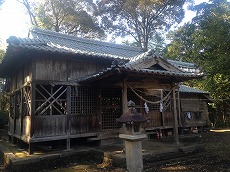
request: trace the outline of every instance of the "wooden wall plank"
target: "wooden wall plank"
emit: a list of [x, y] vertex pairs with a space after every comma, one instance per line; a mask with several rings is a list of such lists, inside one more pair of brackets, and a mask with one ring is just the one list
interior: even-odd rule
[[36, 61], [36, 69], [35, 67], [36, 73], [35, 71], [36, 77], [35, 75], [34, 79], [39, 80], [43, 80], [60, 81], [66, 81], [67, 79], [67, 64], [65, 59], [51, 58], [37, 58]]

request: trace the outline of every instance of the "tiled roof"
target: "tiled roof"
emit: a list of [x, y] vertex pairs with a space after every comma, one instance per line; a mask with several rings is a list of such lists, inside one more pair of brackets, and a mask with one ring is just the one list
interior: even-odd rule
[[210, 94], [208, 92], [198, 89], [184, 85], [180, 85], [179, 88], [179, 92], [189, 93], [193, 93], [206, 94]]
[[138, 64], [139, 63], [146, 63], [144, 62], [149, 60], [147, 59], [153, 58], [157, 59], [159, 61], [165, 61], [163, 62], [167, 65], [170, 65], [177, 69], [178, 70], [183, 72], [198, 73], [200, 72], [197, 65], [193, 63], [184, 62], [173, 60], [167, 59], [163, 59], [158, 53], [151, 49], [147, 52], [145, 52], [134, 57], [131, 57], [129, 62], [125, 65], [130, 66], [134, 66]]
[[[85, 55], [90, 56], [107, 58], [107, 59], [111, 58], [111, 60], [118, 58], [121, 59], [125, 59], [129, 61], [129, 64], [136, 64], [150, 57], [151, 58], [155, 57], [162, 58], [155, 51], [151, 50], [147, 52], [143, 52], [142, 48], [128, 46], [105, 42], [89, 39], [81, 38], [74, 36], [55, 32], [36, 28], [30, 29], [30, 38], [24, 38], [10, 37], [7, 42], [12, 46], [17, 47], [24, 49], [45, 52], [71, 54]], [[181, 70], [182, 71], [186, 72], [199, 73], [198, 69], [196, 65], [192, 63], [183, 62], [172, 60], [164, 60], [168, 63]]]
[[[9, 70], [11, 68], [17, 63], [15, 59], [19, 61], [16, 56], [19, 51], [14, 51], [15, 47], [21, 49], [21, 57], [27, 58], [22, 54], [28, 50], [39, 52], [57, 53], [60, 54], [84, 55], [83, 58], [85, 58], [85, 56], [89, 57], [88, 59], [94, 58], [100, 60], [107, 60], [112, 61], [117, 60], [124, 59], [123, 62], [129, 62], [118, 66], [120, 69], [125, 70], [143, 73], [158, 75], [176, 76], [181, 77], [193, 78], [198, 76], [202, 76], [202, 73], [198, 70], [196, 65], [191, 63], [182, 62], [171, 60], [166, 60], [161, 57], [155, 52], [151, 50], [147, 52], [143, 52], [141, 48], [122, 45], [94, 40], [90, 39], [86, 39], [60, 33], [35, 28], [30, 30], [30, 34], [29, 38], [24, 38], [10, 37], [8, 40], [9, 45], [8, 48], [13, 48], [8, 50], [5, 56], [13, 56], [13, 58], [4, 59], [1, 65], [0, 73], [4, 73], [5, 69]], [[160, 70], [152, 68], [153, 69], [149, 68], [148, 60], [155, 57], [155, 62], [161, 62], [161, 65], [169, 66], [168, 70]], [[113, 67], [99, 73], [82, 79], [82, 81], [100, 76], [100, 75], [114, 69]], [[79, 58], [82, 56], [74, 56]]]
[[97, 79], [104, 75], [105, 75], [110, 72], [115, 70], [126, 71], [141, 73], [149, 74], [153, 75], [164, 76], [169, 76], [173, 77], [184, 78], [188, 79], [188, 78], [192, 79], [201, 77], [203, 76], [202, 72], [201, 74], [188, 73], [182, 72], [175, 72], [162, 70], [158, 70], [140, 69], [134, 69], [130, 67], [128, 67], [124, 65], [120, 66], [115, 66], [102, 71], [96, 74], [84, 77], [77, 80], [79, 82], [83, 82]]
[[141, 48], [128, 46], [105, 42], [89, 39], [81, 38], [74, 36], [55, 32], [34, 28], [36, 29], [31, 29], [30, 33], [31, 33], [30, 37], [40, 40], [41, 40], [47, 43], [46, 47], [51, 51], [55, 50], [56, 51], [67, 53], [67, 52], [74, 53], [84, 54], [87, 55], [102, 56], [115, 58], [126, 59], [136, 56], [142, 53], [143, 52]]
[[183, 71], [188, 72], [190, 72], [197, 73], [201, 71], [199, 70], [197, 65], [193, 63], [191, 63], [179, 61], [167, 59], [167, 61], [171, 64], [175, 66]]

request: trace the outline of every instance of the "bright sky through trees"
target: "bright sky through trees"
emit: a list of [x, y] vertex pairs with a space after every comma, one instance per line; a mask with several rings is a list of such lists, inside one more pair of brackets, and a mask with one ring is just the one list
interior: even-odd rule
[[29, 22], [29, 18], [26, 14], [26, 10], [24, 9], [23, 5], [19, 3], [15, 0], [6, 0], [0, 8], [0, 21], [1, 25], [0, 30], [0, 38], [4, 40], [8, 38], [9, 36], [13, 35], [21, 37], [26, 37], [30, 23]]
[[[28, 33], [28, 30], [30, 26], [29, 17], [26, 13], [26, 10], [22, 7], [24, 6], [15, 0], [6, 0], [0, 8], [0, 21], [1, 25], [0, 30], [0, 38], [1, 40], [5, 40], [10, 36], [27, 37]], [[181, 22], [183, 23], [191, 20], [195, 15], [195, 13], [190, 11], [186, 10], [185, 19]], [[208, 0], [195, 0], [197, 4]]]

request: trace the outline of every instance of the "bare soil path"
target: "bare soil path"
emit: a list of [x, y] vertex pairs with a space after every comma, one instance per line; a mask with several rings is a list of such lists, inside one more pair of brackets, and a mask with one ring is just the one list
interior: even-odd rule
[[[214, 130], [208, 133], [201, 133], [201, 138], [197, 140], [191, 140], [190, 144], [203, 144], [205, 148], [205, 151], [192, 155], [179, 158], [171, 159], [166, 161], [162, 161], [155, 163], [144, 163], [144, 172], [172, 172], [176, 171], [181, 172], [230, 172], [230, 130]], [[99, 168], [99, 166], [95, 164], [83, 164], [85, 165], [77, 164], [70, 164], [68, 167], [64, 168], [55, 169], [50, 172], [113, 172], [125, 172], [126, 170], [122, 168], [108, 167], [103, 168]]]

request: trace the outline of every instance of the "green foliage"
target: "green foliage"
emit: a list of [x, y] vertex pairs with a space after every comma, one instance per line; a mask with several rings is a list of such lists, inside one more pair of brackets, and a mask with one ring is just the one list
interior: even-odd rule
[[182, 7], [185, 1], [185, 0], [174, 1], [162, 0], [102, 0], [98, 1], [98, 16], [100, 16], [102, 25], [104, 30], [109, 34], [111, 34], [115, 37], [120, 36], [132, 36], [137, 44], [145, 50], [146, 50], [151, 46], [149, 42], [155, 42], [159, 37], [161, 33], [168, 29], [174, 24], [180, 22], [184, 16], [184, 12]]
[[5, 50], [1, 49], [0, 50], [0, 64], [5, 54]]
[[104, 34], [103, 30], [99, 27], [99, 23], [97, 18], [93, 15], [96, 9], [95, 5], [92, 0], [64, 0], [66, 1], [58, 0], [50, 0], [38, 1], [18, 0], [26, 7], [31, 19], [31, 24], [34, 26], [45, 29], [68, 34], [79, 35], [83, 37], [104, 38]]
[[4, 128], [4, 127], [8, 122], [8, 117], [9, 101], [9, 95], [6, 93], [0, 93], [0, 128]]
[[207, 79], [202, 81], [189, 82], [210, 92], [212, 96], [216, 101], [217, 115], [216, 119], [222, 121], [223, 126], [230, 125], [226, 123], [230, 119], [229, 115], [230, 109], [224, 110], [223, 102], [229, 101], [230, 97], [230, 60], [229, 56], [230, 52], [230, 34], [229, 30], [230, 26], [230, 2], [223, 0], [213, 0], [208, 3], [203, 3], [192, 8], [192, 9], [197, 11], [197, 15], [191, 22], [186, 24], [170, 35], [172, 39], [172, 43], [167, 47], [165, 56], [169, 58], [191, 62], [195, 62], [201, 67], [202, 67], [207, 74]]
[[1, 92], [3, 93], [0, 93], [0, 110], [4, 111], [8, 111], [9, 109], [9, 94], [5, 92]]

